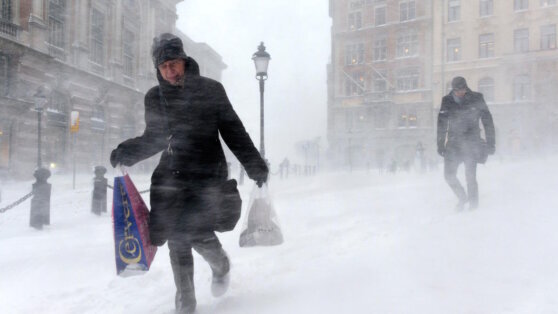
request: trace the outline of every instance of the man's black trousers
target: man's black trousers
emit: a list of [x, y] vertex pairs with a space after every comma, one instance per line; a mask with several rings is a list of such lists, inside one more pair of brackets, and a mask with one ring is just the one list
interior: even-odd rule
[[[468, 158], [469, 156], [462, 158], [456, 156], [452, 156], [452, 158], [446, 157], [444, 160], [444, 176], [446, 181], [457, 197], [462, 204], [468, 201], [471, 208], [475, 208], [478, 207], [478, 185], [476, 177], [477, 162], [472, 157]], [[464, 163], [465, 169], [465, 175], [467, 186], [467, 193], [456, 176], [458, 168], [461, 163]]]

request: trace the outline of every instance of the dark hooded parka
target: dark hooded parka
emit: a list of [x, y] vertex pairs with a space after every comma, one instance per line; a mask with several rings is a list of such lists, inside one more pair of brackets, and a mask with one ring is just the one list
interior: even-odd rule
[[488, 150], [494, 152], [495, 142], [495, 131], [492, 116], [485, 102], [482, 94], [470, 90], [463, 79], [463, 87], [467, 91], [462, 99], [458, 99], [452, 92], [443, 97], [437, 123], [437, 138], [438, 152], [446, 158], [462, 160], [466, 158], [475, 158], [481, 146], [481, 130], [479, 126], [479, 121], [482, 121], [485, 133]]
[[150, 233], [152, 244], [161, 245], [173, 235], [192, 232], [209, 228], [204, 215], [215, 200], [215, 187], [227, 180], [227, 162], [219, 139], [219, 135], [243, 165], [249, 177], [255, 180], [260, 180], [268, 176], [268, 167], [253, 144], [241, 121], [233, 109], [222, 85], [218, 82], [200, 75], [198, 66], [194, 59], [185, 55], [181, 43], [177, 51], [153, 48], [154, 64], [160, 64], [156, 60], [180, 58], [185, 59], [185, 78], [183, 86], [172, 85], [163, 79], [157, 68], [157, 76], [160, 84], [150, 89], [144, 98], [146, 127], [143, 135], [125, 141], [118, 146], [119, 161], [124, 165], [129, 166], [163, 151], [160, 160], [151, 178], [150, 211]]

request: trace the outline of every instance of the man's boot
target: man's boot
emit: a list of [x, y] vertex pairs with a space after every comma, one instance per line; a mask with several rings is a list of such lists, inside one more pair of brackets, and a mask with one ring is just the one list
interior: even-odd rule
[[224, 254], [223, 259], [220, 264], [219, 268], [215, 267], [215, 265], [212, 266], [212, 279], [211, 292], [214, 297], [219, 297], [225, 294], [228, 289], [230, 281], [230, 262], [228, 256], [222, 251]]

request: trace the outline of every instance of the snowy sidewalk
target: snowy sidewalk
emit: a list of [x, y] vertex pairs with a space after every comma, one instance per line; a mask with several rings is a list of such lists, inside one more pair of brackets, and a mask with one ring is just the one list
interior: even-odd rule
[[[285, 243], [278, 247], [242, 249], [238, 247], [239, 226], [232, 232], [219, 235], [233, 263], [230, 291], [223, 297], [215, 300], [210, 293], [210, 269], [200, 256], [195, 254], [195, 278], [199, 314], [337, 313], [551, 313], [558, 309], [558, 269], [553, 261], [558, 260], [558, 181], [553, 177], [558, 172], [557, 159], [525, 162], [505, 163], [490, 162], [479, 168], [480, 208], [472, 212], [454, 213], [455, 199], [443, 180], [441, 171], [426, 174], [404, 173], [378, 175], [374, 172], [334, 173], [282, 181], [274, 178], [270, 185], [285, 237]], [[167, 247], [160, 248], [148, 275], [121, 279], [115, 275], [111, 214], [98, 217], [90, 213], [91, 178], [81, 177], [75, 190], [71, 190], [71, 176], [55, 177], [48, 181], [53, 183], [51, 226], [42, 231], [28, 228], [29, 202], [0, 215], [0, 313], [174, 313], [174, 288]], [[3, 205], [29, 192], [32, 182], [16, 182], [2, 187]], [[132, 175], [139, 189], [148, 187], [149, 177]], [[241, 186], [245, 206], [253, 182]]]

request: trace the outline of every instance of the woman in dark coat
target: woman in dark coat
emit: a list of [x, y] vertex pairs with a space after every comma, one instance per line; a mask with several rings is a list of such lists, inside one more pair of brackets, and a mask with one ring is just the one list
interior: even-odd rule
[[259, 186], [267, 180], [268, 167], [253, 144], [242, 123], [229, 102], [225, 90], [219, 82], [200, 76], [198, 64], [184, 53], [181, 39], [171, 34], [163, 34], [154, 39], [152, 50], [153, 60], [156, 67], [159, 84], [148, 91], [145, 97], [145, 115], [146, 127], [143, 135], [123, 142], [110, 154], [113, 167], [119, 164], [129, 166], [163, 151], [160, 161], [152, 176], [150, 200], [151, 207], [149, 229], [152, 243], [159, 246], [168, 241], [175, 282], [177, 287], [176, 306], [178, 311], [187, 313], [195, 311], [196, 303], [193, 282], [193, 271], [192, 248], [202, 255], [212, 268], [213, 274], [212, 292], [216, 295], [224, 293], [228, 286], [229, 260], [214, 232], [209, 210], [217, 202], [220, 186], [228, 180], [227, 163], [219, 139], [219, 135], [243, 165], [249, 177], [256, 181]]

